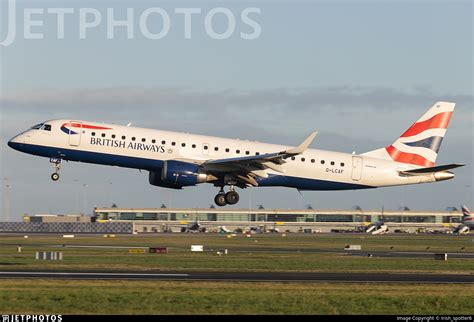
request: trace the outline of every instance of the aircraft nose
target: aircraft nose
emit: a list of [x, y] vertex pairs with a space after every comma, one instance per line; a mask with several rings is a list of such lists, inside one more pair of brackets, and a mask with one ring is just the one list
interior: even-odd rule
[[19, 135], [16, 136], [12, 138], [12, 139], [8, 141], [8, 146], [13, 149], [18, 150], [21, 144], [19, 139]]

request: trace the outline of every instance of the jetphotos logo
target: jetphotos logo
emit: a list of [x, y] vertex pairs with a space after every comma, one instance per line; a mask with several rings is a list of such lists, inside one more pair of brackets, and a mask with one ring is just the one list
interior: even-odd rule
[[[261, 13], [261, 8], [250, 7], [240, 10], [218, 7], [209, 9], [195, 8], [183, 8], [165, 9], [158, 7], [152, 7], [143, 9], [127, 8], [94, 8], [90, 7], [76, 8], [67, 7], [31, 8], [17, 8], [17, 0], [0, 0], [0, 10], [7, 12], [2, 14], [2, 19], [8, 18], [7, 31], [1, 40], [0, 45], [7, 47], [14, 43], [19, 37], [26, 39], [43, 39], [47, 37], [54, 37], [58, 39], [64, 39], [68, 37], [74, 37], [82, 40], [100, 32], [106, 40], [114, 39], [119, 32], [125, 32], [127, 39], [134, 39], [139, 36], [151, 40], [159, 40], [167, 37], [173, 29], [179, 30], [183, 39], [189, 39], [193, 38], [193, 32], [202, 31], [211, 39], [224, 40], [235, 37], [245, 40], [253, 40], [259, 38], [263, 30], [258, 20]], [[46, 28], [46, 24], [54, 24], [55, 28]], [[1, 29], [6, 27], [2, 24]]]

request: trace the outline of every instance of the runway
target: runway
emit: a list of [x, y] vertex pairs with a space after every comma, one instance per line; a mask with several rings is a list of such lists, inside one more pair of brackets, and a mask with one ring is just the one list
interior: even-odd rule
[[314, 273], [310, 272], [306, 273], [294, 272], [171, 272], [149, 273], [128, 273], [106, 272], [38, 272], [0, 271], [0, 279], [18, 278], [21, 279], [59, 279], [82, 280], [158, 280], [181, 281], [217, 281], [254, 282], [327, 282], [332, 283], [336, 282], [349, 283], [436, 283], [440, 284], [447, 283], [451, 283], [474, 284], [474, 274], [414, 274], [380, 273], [324, 273], [318, 272]]

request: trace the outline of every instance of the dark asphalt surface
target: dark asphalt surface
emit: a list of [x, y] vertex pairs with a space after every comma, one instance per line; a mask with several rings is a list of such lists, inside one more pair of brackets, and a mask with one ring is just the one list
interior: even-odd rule
[[368, 273], [309, 273], [287, 272], [171, 272], [149, 273], [118, 273], [96, 272], [25, 272], [11, 271], [13, 272], [2, 271], [0, 274], [0, 279], [13, 278], [26, 279], [46, 279], [97, 280], [159, 280], [202, 281], [252, 281], [257, 282], [261, 281], [290, 282], [339, 282], [362, 283], [465, 283], [474, 284], [474, 274], [467, 275], [465, 274], [414, 274]]

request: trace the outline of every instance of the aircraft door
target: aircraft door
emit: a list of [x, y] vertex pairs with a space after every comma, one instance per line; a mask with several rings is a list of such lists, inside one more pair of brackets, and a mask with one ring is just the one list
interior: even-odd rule
[[72, 121], [69, 124], [69, 145], [72, 146], [78, 147], [79, 146], [81, 142], [82, 130], [82, 122], [78, 122]]
[[352, 159], [352, 178], [354, 181], [358, 181], [361, 180], [362, 174], [362, 169], [363, 161], [362, 157], [358, 156], [353, 156]]

